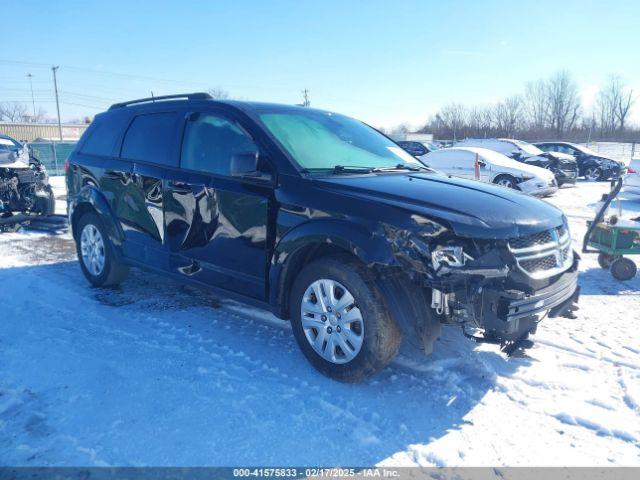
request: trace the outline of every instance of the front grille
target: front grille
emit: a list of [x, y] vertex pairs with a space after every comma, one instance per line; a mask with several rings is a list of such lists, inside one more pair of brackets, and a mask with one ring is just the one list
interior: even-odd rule
[[548, 243], [552, 241], [550, 231], [544, 231], [532, 235], [521, 237], [516, 238], [510, 240], [509, 244], [512, 249], [518, 249], [541, 245]]
[[557, 261], [555, 255], [549, 255], [541, 258], [527, 260], [523, 260], [519, 262], [520, 266], [525, 270], [529, 272], [533, 272], [549, 270], [553, 268], [557, 267]]
[[526, 236], [510, 239], [509, 244], [509, 249], [514, 256], [520, 269], [533, 278], [540, 279], [549, 277], [568, 269], [573, 261], [573, 253], [571, 247], [571, 240], [568, 230], [564, 224], [562, 226], [549, 230]]

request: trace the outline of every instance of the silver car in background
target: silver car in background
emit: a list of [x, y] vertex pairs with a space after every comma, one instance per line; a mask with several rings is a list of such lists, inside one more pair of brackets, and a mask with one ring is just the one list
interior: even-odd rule
[[554, 174], [546, 169], [513, 160], [495, 151], [483, 148], [469, 147], [452, 147], [433, 151], [420, 158], [427, 166], [449, 175], [465, 178], [479, 180], [486, 183], [493, 183], [509, 188], [516, 189], [528, 194], [538, 196], [548, 196], [559, 190]]

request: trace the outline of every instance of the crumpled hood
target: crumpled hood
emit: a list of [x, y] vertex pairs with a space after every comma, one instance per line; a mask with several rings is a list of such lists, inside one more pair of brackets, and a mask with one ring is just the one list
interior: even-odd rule
[[364, 175], [336, 176], [318, 179], [318, 183], [321, 188], [376, 201], [417, 214], [421, 214], [452, 228], [457, 235], [474, 238], [510, 238], [534, 233], [560, 226], [563, 222], [563, 215], [561, 211], [548, 203], [513, 190], [485, 183], [437, 174], [421, 173], [406, 174]]

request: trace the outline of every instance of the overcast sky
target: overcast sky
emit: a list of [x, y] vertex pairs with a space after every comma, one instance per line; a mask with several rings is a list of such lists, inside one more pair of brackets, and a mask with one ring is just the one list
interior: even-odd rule
[[[36, 107], [44, 107], [52, 117], [55, 113], [50, 65], [60, 65], [58, 76], [63, 120], [97, 113], [113, 102], [144, 96], [222, 88], [237, 98], [284, 103], [301, 103], [303, 89], [308, 88], [312, 106], [342, 112], [377, 126], [391, 127], [404, 122], [417, 126], [444, 104], [454, 101], [470, 104], [485, 104], [522, 91], [526, 81], [549, 76], [560, 68], [572, 72], [588, 107], [608, 73], [617, 73], [640, 93], [640, 1], [455, 1], [227, 1], [55, 1], [4, 0], [2, 9], [3, 27], [0, 36], [0, 101], [31, 101], [28, 73], [32, 73]], [[634, 111], [634, 121], [640, 124], [640, 104]]]

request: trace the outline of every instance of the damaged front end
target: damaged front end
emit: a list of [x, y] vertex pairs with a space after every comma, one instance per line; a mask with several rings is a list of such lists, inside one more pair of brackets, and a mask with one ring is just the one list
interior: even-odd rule
[[514, 238], [500, 239], [472, 239], [458, 237], [444, 228], [436, 235], [413, 235], [399, 243], [396, 235], [396, 257], [414, 272], [414, 277], [430, 294], [429, 316], [438, 318], [440, 323], [459, 325], [466, 336], [476, 341], [499, 344], [509, 353], [522, 344], [529, 334], [535, 333], [537, 325], [544, 317], [572, 317], [577, 305], [580, 290], [577, 282], [579, 257], [572, 249], [569, 231], [566, 222], [558, 227]]
[[23, 219], [27, 220], [33, 216], [50, 215], [54, 212], [55, 202], [53, 192], [48, 182], [48, 177], [45, 167], [35, 158], [26, 158], [13, 152], [0, 152], [0, 225], [6, 225], [18, 223]]

